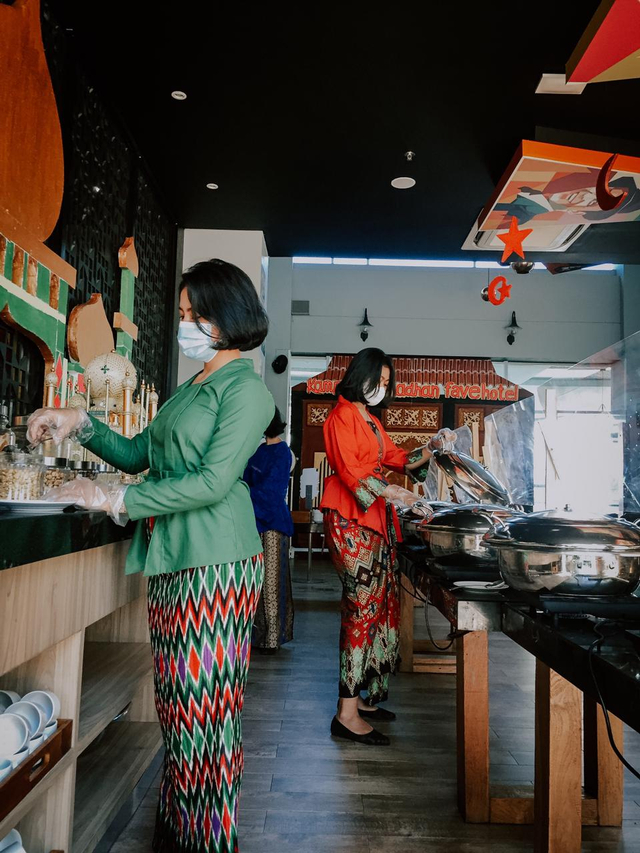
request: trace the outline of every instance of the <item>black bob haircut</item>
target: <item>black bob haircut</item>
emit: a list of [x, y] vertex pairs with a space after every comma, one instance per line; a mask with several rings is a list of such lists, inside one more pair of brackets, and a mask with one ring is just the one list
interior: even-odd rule
[[218, 330], [220, 337], [217, 342], [212, 342], [212, 348], [219, 350], [233, 350], [250, 351], [261, 345], [268, 333], [269, 323], [267, 315], [253, 284], [245, 272], [234, 265], [219, 259], [210, 259], [196, 264], [183, 273], [179, 291], [187, 289], [194, 319], [201, 329], [199, 318], [211, 323]]
[[387, 393], [379, 407], [385, 408], [395, 399], [395, 371], [392, 359], [381, 350], [376, 348], [368, 348], [361, 351], [354, 357], [336, 390], [338, 394], [351, 402], [357, 402], [368, 405], [364, 395], [373, 391], [379, 386], [383, 367], [388, 367], [390, 371], [390, 379]]
[[275, 413], [273, 419], [265, 431], [264, 435], [268, 438], [276, 438], [284, 433], [287, 425], [283, 420], [279, 409], [276, 407]]

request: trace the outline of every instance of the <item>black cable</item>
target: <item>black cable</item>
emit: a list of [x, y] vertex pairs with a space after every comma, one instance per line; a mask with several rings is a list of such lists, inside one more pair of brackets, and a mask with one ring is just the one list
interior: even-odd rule
[[429, 593], [427, 593], [425, 600], [425, 620], [429, 638], [433, 646], [439, 651], [446, 651], [450, 649], [455, 641], [455, 637], [451, 638], [447, 646], [439, 646], [435, 640], [432, 633], [428, 614], [429, 610], [429, 606], [433, 606], [429, 599]]
[[417, 587], [414, 583], [414, 591], [408, 590], [400, 580], [400, 585], [401, 589], [421, 603], [423, 603], [427, 600], [425, 598], [418, 595], [417, 592]]
[[611, 726], [609, 713], [607, 709], [598, 683], [596, 677], [593, 665], [593, 658], [596, 648], [600, 646], [606, 639], [605, 635], [600, 631], [600, 626], [606, 624], [608, 620], [602, 620], [594, 625], [594, 631], [597, 635], [597, 639], [593, 642], [589, 648], [588, 661], [592, 680], [601, 706], [604, 714], [608, 737], [611, 747], [618, 758], [621, 762], [636, 778], [640, 779], [640, 773], [627, 761], [619, 750], [615, 742]]

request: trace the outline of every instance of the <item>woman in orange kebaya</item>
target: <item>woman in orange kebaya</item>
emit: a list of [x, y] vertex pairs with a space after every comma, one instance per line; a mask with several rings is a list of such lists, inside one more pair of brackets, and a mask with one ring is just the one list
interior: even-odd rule
[[439, 433], [427, 446], [409, 454], [394, 444], [370, 409], [388, 405], [394, 398], [395, 378], [392, 360], [379, 349], [368, 348], [355, 356], [337, 390], [340, 399], [323, 426], [328, 462], [335, 473], [327, 479], [322, 504], [327, 542], [343, 586], [340, 644], [340, 674], [338, 711], [331, 724], [332, 735], [371, 745], [386, 745], [390, 740], [370, 725], [369, 721], [392, 720], [396, 715], [376, 705], [387, 698], [389, 674], [396, 671], [398, 659], [399, 600], [395, 545], [399, 536], [399, 527], [392, 501], [412, 505], [419, 500], [414, 493], [387, 482], [383, 469], [408, 474], [418, 481], [424, 479], [432, 450], [441, 446], [443, 437]]

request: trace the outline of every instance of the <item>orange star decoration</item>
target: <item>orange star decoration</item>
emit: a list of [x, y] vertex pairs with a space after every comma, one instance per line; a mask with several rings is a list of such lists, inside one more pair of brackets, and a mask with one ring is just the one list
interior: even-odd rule
[[526, 258], [522, 246], [523, 241], [532, 233], [533, 229], [527, 229], [519, 230], [518, 225], [518, 219], [512, 215], [509, 231], [504, 234], [497, 234], [498, 238], [505, 243], [505, 247], [501, 261], [503, 264], [514, 252], [522, 258]]

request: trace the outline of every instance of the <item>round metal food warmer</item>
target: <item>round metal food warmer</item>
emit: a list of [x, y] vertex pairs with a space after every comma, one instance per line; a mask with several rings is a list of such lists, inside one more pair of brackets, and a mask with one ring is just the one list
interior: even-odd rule
[[431, 517], [415, 524], [413, 529], [429, 547], [432, 555], [439, 563], [459, 566], [480, 567], [497, 563], [497, 553], [485, 542], [485, 537], [492, 529], [495, 519], [505, 521], [520, 511], [511, 507], [511, 495], [501, 482], [486, 468], [470, 456], [460, 453], [442, 451], [434, 453], [433, 459], [446, 475], [466, 494], [473, 499], [474, 503], [454, 504], [442, 508]]
[[485, 536], [492, 530], [495, 519], [509, 519], [514, 515], [514, 511], [503, 506], [470, 503], [459, 505], [435, 514], [428, 520], [418, 527], [418, 531], [424, 542], [428, 544], [432, 555], [439, 563], [471, 567], [497, 563], [497, 552], [485, 541]]
[[623, 520], [607, 517], [580, 518], [568, 513], [545, 511], [507, 520], [496, 519], [494, 530], [485, 536], [485, 543], [497, 552], [499, 569], [504, 580], [512, 589], [524, 592], [551, 592], [561, 595], [589, 595], [605, 596], [632, 593], [640, 580], [640, 530], [635, 525]]

